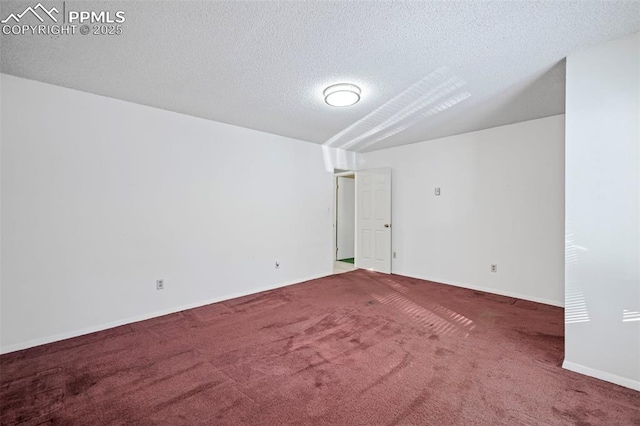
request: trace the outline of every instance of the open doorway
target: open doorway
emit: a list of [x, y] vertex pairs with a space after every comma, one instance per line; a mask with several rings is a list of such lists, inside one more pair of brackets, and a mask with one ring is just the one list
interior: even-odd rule
[[334, 229], [335, 233], [334, 238], [334, 273], [338, 273], [347, 272], [356, 269], [355, 260], [356, 218], [356, 197], [355, 172], [342, 172], [340, 173], [335, 173], [335, 206]]

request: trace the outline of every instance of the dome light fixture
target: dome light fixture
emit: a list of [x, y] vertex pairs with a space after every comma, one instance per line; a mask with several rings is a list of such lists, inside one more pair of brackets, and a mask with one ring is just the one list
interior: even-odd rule
[[355, 85], [346, 83], [339, 84], [336, 84], [328, 87], [324, 90], [323, 95], [326, 103], [331, 106], [340, 107], [353, 105], [359, 101], [361, 91], [359, 87]]

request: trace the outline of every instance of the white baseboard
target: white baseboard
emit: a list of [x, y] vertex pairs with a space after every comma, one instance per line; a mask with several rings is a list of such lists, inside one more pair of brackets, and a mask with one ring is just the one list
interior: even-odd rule
[[585, 375], [609, 382], [628, 388], [635, 390], [640, 391], [640, 381], [630, 379], [606, 372], [588, 367], [565, 360], [564, 361], [562, 367], [567, 370], [568, 370]]
[[59, 341], [84, 335], [120, 326], [170, 314], [215, 303], [279, 288], [312, 280], [331, 275], [331, 273], [312, 276], [289, 282], [286, 282], [242, 292], [232, 294], [178, 306], [137, 316], [109, 322], [81, 329], [57, 334], [14, 344], [1, 347], [0, 354], [4, 354]]
[[441, 280], [423, 277], [405, 273], [398, 271], [392, 271], [393, 274], [400, 275], [432, 282], [454, 286], [468, 289], [481, 291], [498, 295], [515, 298], [549, 305], [564, 308], [564, 302], [557, 301], [553, 300], [509, 291], [497, 290], [496, 289], [473, 285], [465, 283], [446, 282]]

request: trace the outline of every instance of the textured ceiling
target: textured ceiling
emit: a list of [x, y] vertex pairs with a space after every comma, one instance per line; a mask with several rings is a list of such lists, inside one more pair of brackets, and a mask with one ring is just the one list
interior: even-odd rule
[[[66, 10], [123, 10], [127, 14], [122, 35], [52, 36], [2, 35], [0, 70], [4, 73], [299, 139], [359, 151], [367, 151], [564, 113], [564, 57], [577, 49], [640, 31], [640, 1], [456, 2], [407, 1], [379, 2], [256, 2], [83, 2], [65, 1]], [[352, 107], [334, 108], [325, 105], [321, 95], [325, 86], [344, 81], [362, 87], [362, 101]], [[1, 20], [36, 3], [1, 2]], [[63, 8], [62, 2], [42, 0], [43, 6]]]

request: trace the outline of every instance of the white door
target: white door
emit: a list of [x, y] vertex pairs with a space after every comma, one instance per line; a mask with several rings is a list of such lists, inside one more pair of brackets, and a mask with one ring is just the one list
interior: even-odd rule
[[356, 264], [358, 268], [368, 269], [385, 273], [391, 273], [391, 169], [386, 168], [357, 171], [356, 179], [357, 203], [357, 229]]

